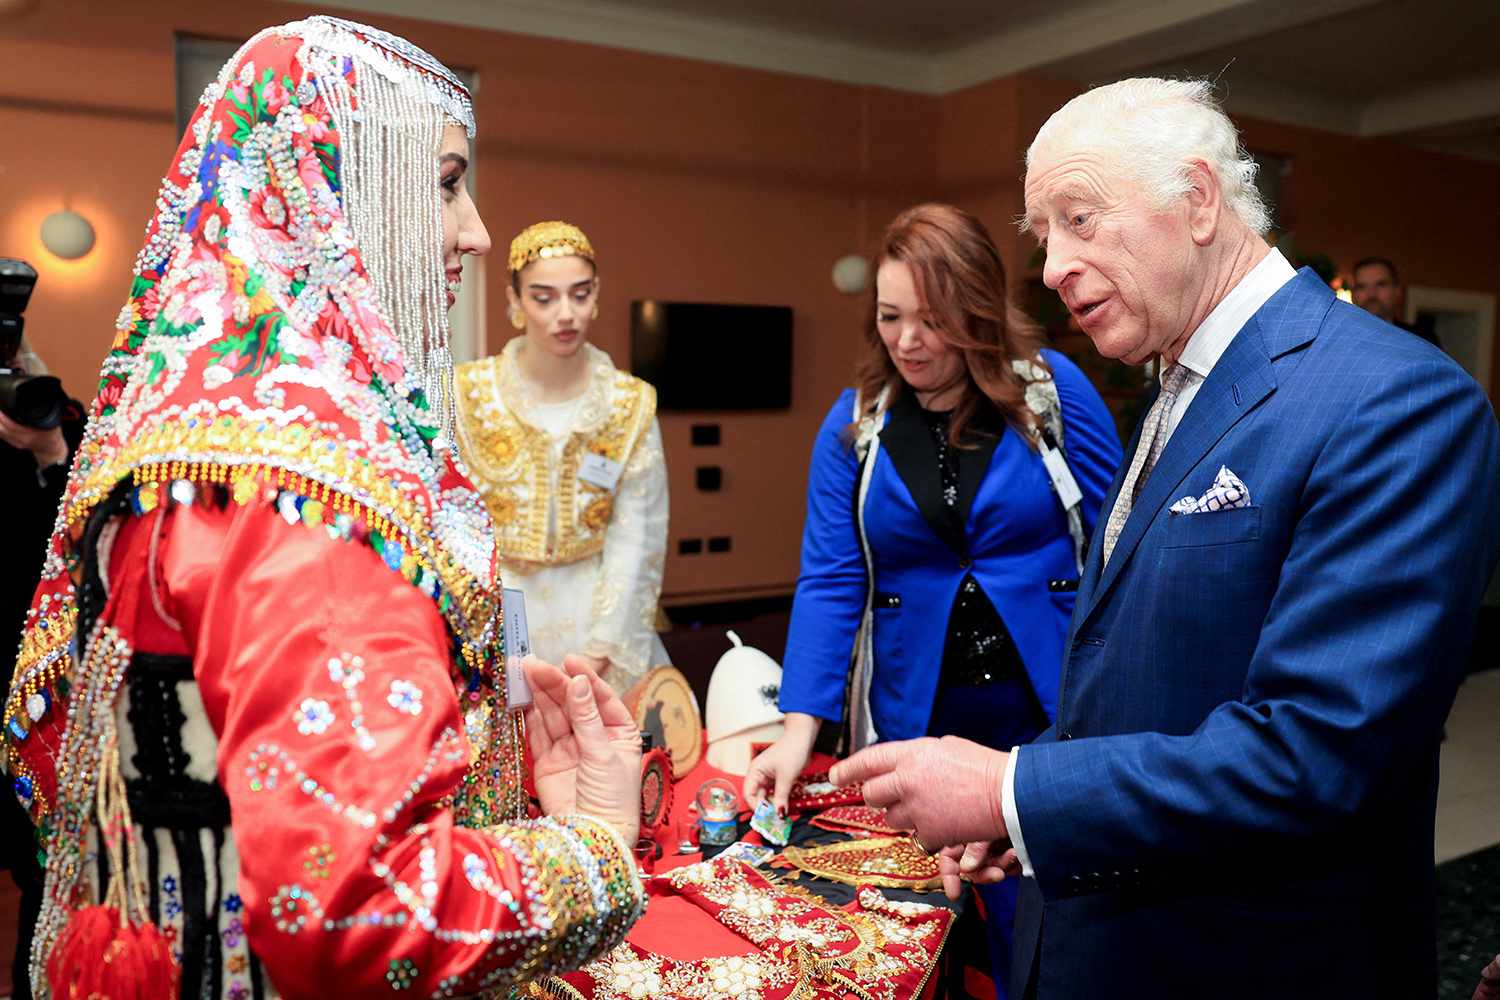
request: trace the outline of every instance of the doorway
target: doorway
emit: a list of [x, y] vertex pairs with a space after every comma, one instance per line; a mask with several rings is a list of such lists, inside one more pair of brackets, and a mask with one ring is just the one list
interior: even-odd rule
[[1496, 299], [1495, 295], [1412, 285], [1406, 290], [1406, 322], [1416, 325], [1427, 325], [1436, 333], [1440, 346], [1488, 391], [1491, 385]]

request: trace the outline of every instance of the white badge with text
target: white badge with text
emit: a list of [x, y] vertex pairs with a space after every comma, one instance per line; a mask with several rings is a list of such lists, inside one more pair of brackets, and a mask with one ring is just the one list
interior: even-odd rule
[[1047, 472], [1064, 510], [1069, 510], [1084, 498], [1081, 490], [1066, 463], [1061, 450], [1052, 448], [1043, 442], [1041, 446], [1043, 459]]
[[622, 474], [624, 465], [594, 452], [588, 452], [581, 461], [578, 477], [581, 481], [607, 492], [613, 491]]
[[508, 711], [519, 711], [530, 705], [533, 699], [521, 663], [531, 652], [523, 591], [512, 588], [502, 588], [502, 616], [506, 663], [506, 698]]

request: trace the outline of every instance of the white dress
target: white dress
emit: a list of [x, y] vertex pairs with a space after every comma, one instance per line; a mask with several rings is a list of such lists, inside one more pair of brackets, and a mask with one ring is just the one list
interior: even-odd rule
[[[558, 664], [564, 654], [580, 652], [612, 661], [607, 679], [622, 692], [650, 668], [670, 662], [655, 626], [663, 574], [669, 511], [668, 487], [659, 425], [654, 419], [645, 437], [638, 443], [621, 477], [602, 552], [571, 563], [552, 565], [502, 560], [503, 583], [524, 593], [532, 649], [539, 657]], [[563, 450], [581, 404], [581, 397], [561, 403], [535, 404], [526, 418], [551, 439], [551, 497], [558, 497], [557, 480]], [[556, 533], [556, 499], [549, 510], [549, 535]]]
[[[569, 652], [609, 658], [608, 682], [622, 693], [650, 668], [671, 662], [655, 629], [664, 568], [669, 512], [668, 488], [660, 430], [654, 415], [654, 393], [646, 387], [652, 414], [625, 458], [602, 533], [602, 546], [582, 557], [559, 561], [555, 555], [576, 546], [580, 529], [568, 523], [562, 498], [583, 495], [580, 482], [562, 483], [570, 441], [596, 433], [608, 403], [607, 386], [622, 378], [604, 352], [590, 346], [591, 387], [577, 398], [559, 403], [541, 403], [514, 363], [519, 337], [500, 355], [460, 365], [460, 440], [470, 472], [497, 523], [503, 585], [523, 591], [532, 651], [554, 664]], [[512, 418], [525, 426], [520, 434], [531, 441], [543, 436], [548, 475], [538, 478], [530, 466], [544, 451], [537, 446], [510, 447], [518, 436]], [[541, 530], [508, 535], [501, 521], [512, 526], [531, 524]], [[545, 505], [545, 521], [529, 517], [535, 507]], [[506, 539], [523, 536], [530, 541], [511, 543]]]

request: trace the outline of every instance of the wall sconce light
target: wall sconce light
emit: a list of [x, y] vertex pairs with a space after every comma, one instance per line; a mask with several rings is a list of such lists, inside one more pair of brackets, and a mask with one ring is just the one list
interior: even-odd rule
[[46, 217], [41, 224], [41, 240], [47, 251], [64, 260], [75, 260], [84, 256], [91, 250], [95, 242], [95, 230], [88, 220], [70, 209], [63, 209]]
[[857, 254], [851, 254], [840, 258], [833, 266], [832, 279], [835, 286], [841, 293], [852, 295], [860, 293], [868, 287], [869, 275], [869, 264], [866, 258]]

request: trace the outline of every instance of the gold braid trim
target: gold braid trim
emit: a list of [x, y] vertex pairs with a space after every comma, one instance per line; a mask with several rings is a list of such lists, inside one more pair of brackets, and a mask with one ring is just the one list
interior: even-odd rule
[[524, 995], [535, 1000], [589, 1000], [585, 995], [562, 979], [552, 976], [548, 976], [539, 981], [527, 983], [524, 988]]
[[[380, 474], [376, 465], [350, 448], [347, 438], [299, 424], [278, 427], [226, 415], [212, 421], [174, 421], [149, 428], [88, 471], [61, 511], [64, 528], [74, 534], [121, 480], [130, 477], [136, 486], [135, 507], [142, 514], [170, 501], [170, 490], [182, 481], [194, 488], [223, 487], [237, 505], [274, 501], [283, 491], [305, 498], [295, 511], [304, 526], [347, 538], [356, 523], [372, 536], [372, 543], [390, 568], [431, 595], [457, 639], [464, 668], [478, 672], [498, 661], [500, 594], [474, 575], [437, 541], [429, 509]], [[76, 674], [70, 650], [77, 614], [71, 594], [43, 609], [42, 618], [28, 622], [2, 718], [11, 736], [8, 755], [13, 774], [33, 778], [16, 747], [32, 723], [26, 707], [33, 696], [45, 695], [53, 712], [67, 692], [58, 686]], [[476, 825], [507, 820], [525, 814], [520, 774], [507, 774], [498, 800], [480, 779], [466, 781], [461, 804], [477, 813], [465, 820]], [[39, 822], [52, 808], [34, 779], [33, 818]], [[502, 702], [491, 709], [503, 712], [503, 689], [490, 693]], [[483, 759], [470, 771], [496, 766]], [[503, 743], [521, 740], [518, 731]]]
[[90, 469], [63, 513], [68, 528], [76, 528], [120, 480], [131, 475], [138, 486], [158, 485], [176, 480], [230, 486], [236, 503], [248, 503], [262, 483], [302, 494], [320, 503], [319, 518], [331, 524], [339, 512], [359, 516], [369, 530], [400, 541], [416, 566], [434, 573], [460, 606], [455, 628], [459, 635], [478, 637], [498, 610], [496, 595], [435, 542], [431, 511], [382, 475], [375, 463], [352, 450], [346, 437], [299, 424], [278, 427], [233, 416], [222, 416], [210, 422], [171, 421], [149, 428], [113, 453], [105, 463]]

